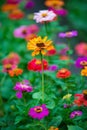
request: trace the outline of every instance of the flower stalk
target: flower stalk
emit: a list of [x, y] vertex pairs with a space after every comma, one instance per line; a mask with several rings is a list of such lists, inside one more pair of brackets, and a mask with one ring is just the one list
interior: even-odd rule
[[44, 103], [44, 70], [43, 61], [43, 57], [41, 53], [41, 58], [42, 70], [42, 100]]

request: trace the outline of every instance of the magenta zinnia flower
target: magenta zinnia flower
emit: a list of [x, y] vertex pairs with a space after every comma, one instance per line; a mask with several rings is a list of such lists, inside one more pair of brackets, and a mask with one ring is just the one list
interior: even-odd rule
[[26, 1], [25, 7], [26, 9], [30, 9], [34, 7], [35, 5], [34, 1], [30, 0], [27, 2]]
[[69, 38], [70, 38], [74, 37], [78, 35], [78, 32], [75, 30], [68, 32], [63, 32], [58, 34], [59, 37], [62, 38], [66, 38], [64, 37]]
[[48, 116], [49, 112], [49, 110], [47, 109], [45, 104], [44, 104], [40, 106], [36, 106], [32, 108], [30, 108], [28, 115], [32, 117], [33, 118], [39, 119], [40, 120], [44, 118], [46, 116]]
[[77, 116], [81, 116], [82, 115], [82, 111], [76, 110], [77, 111], [73, 111], [70, 115], [70, 118], [73, 118]]
[[30, 92], [34, 89], [30, 86], [30, 84], [28, 80], [24, 80], [21, 82], [17, 82], [15, 86], [14, 85], [14, 90], [18, 91], [17, 92], [16, 94], [17, 98], [22, 98], [22, 92]]
[[76, 67], [81, 68], [85, 68], [83, 67], [87, 66], [87, 57], [79, 57], [76, 61], [75, 63]]

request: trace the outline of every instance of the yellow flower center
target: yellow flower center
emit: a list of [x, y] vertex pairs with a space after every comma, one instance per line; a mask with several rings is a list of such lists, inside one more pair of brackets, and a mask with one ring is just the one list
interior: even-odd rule
[[10, 69], [12, 65], [10, 64], [9, 64], [5, 65], [6, 70], [7, 69]]
[[66, 32], [66, 36], [71, 36], [72, 34], [72, 32]]
[[46, 17], [47, 15], [47, 13], [42, 13], [42, 17]]
[[37, 64], [41, 64], [41, 62], [42, 61], [38, 60], [34, 63]]
[[65, 73], [66, 71], [66, 69], [63, 69], [62, 68], [61, 73]]
[[36, 47], [43, 48], [45, 47], [44, 43], [37, 43], [36, 45], [38, 46]]
[[80, 64], [80, 65], [84, 65], [83, 66], [87, 65], [87, 61], [83, 60], [85, 61], [81, 61]]
[[43, 108], [42, 110], [42, 107], [38, 106], [34, 108], [34, 111], [38, 113], [42, 112]]

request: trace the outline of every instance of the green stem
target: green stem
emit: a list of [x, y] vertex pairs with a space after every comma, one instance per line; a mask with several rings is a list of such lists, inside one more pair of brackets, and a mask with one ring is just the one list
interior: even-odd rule
[[48, 37], [48, 34], [47, 23], [46, 22], [44, 23], [45, 27], [46, 34]]
[[44, 72], [43, 59], [42, 55], [41, 53], [41, 58], [42, 70], [42, 100], [44, 103]]

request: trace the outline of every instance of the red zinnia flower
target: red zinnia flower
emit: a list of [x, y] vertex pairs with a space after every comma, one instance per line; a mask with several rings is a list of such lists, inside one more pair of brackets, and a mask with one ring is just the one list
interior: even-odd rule
[[84, 90], [82, 94], [75, 94], [76, 100], [75, 98], [74, 103], [78, 106], [83, 106], [81, 105], [87, 106], [87, 90]]
[[[35, 59], [34, 59], [29, 62], [28, 63], [28, 67], [27, 65], [28, 70], [35, 71], [41, 71], [42, 69], [42, 65], [41, 60]], [[44, 70], [47, 70], [48, 68], [48, 62], [47, 61], [43, 59], [43, 66]]]
[[20, 19], [22, 19], [24, 16], [24, 12], [20, 11], [22, 10], [17, 9], [15, 10], [14, 10], [10, 13], [8, 17], [13, 20]]
[[67, 78], [71, 76], [71, 71], [67, 70], [69, 69], [63, 68], [61, 69], [57, 72], [57, 73], [56, 77], [59, 78]]

